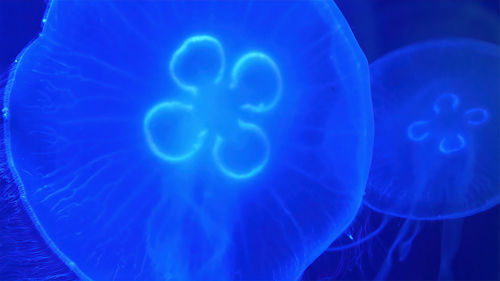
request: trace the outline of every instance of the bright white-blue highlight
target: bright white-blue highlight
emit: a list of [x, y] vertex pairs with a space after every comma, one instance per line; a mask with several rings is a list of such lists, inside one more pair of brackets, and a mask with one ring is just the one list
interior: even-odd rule
[[221, 136], [217, 136], [213, 148], [212, 152], [214, 160], [218, 168], [226, 175], [231, 178], [236, 179], [247, 179], [252, 177], [259, 173], [266, 165], [269, 159], [270, 151], [270, 144], [265, 133], [257, 125], [238, 120], [238, 125], [241, 130], [251, 133], [258, 137], [264, 149], [261, 156], [259, 162], [253, 163], [248, 171], [238, 172], [234, 170], [225, 163], [224, 157], [221, 156], [220, 150], [224, 146], [226, 141]]
[[[283, 83], [280, 71], [276, 63], [267, 55], [261, 52], [252, 52], [242, 55], [235, 64], [231, 73], [231, 85], [224, 85], [219, 83], [224, 75], [225, 60], [223, 47], [219, 40], [212, 36], [204, 35], [198, 35], [187, 38], [174, 53], [170, 62], [170, 75], [180, 89], [194, 94], [191, 99], [202, 99], [203, 104], [193, 100], [192, 104], [184, 104], [178, 101], [168, 101], [155, 106], [149, 111], [144, 120], [144, 127], [147, 143], [154, 154], [165, 161], [174, 162], [186, 161], [198, 152], [204, 144], [208, 134], [216, 135], [212, 151], [214, 163], [223, 174], [231, 178], [243, 180], [256, 176], [263, 170], [269, 160], [270, 144], [265, 132], [257, 125], [239, 120], [213, 120], [231, 118], [237, 108], [230, 108], [242, 102], [241, 109], [261, 114], [268, 112], [276, 106], [281, 98], [282, 84]], [[192, 143], [188, 150], [181, 153], [167, 152], [159, 146], [151, 131], [151, 120], [162, 110], [181, 112], [193, 115], [193, 118], [206, 125], [197, 135], [190, 134], [193, 140], [186, 139], [184, 131], [193, 130], [190, 126], [182, 128], [167, 135], [173, 142]], [[236, 172], [220, 154], [221, 147], [226, 141], [224, 135], [229, 134], [243, 135], [236, 132], [230, 132], [236, 129], [252, 133], [259, 138], [264, 148], [263, 157], [245, 171]], [[211, 68], [211, 64], [202, 64], [207, 55], [220, 58], [220, 66], [214, 79], [206, 80], [203, 73], [211, 73], [201, 68], [192, 73], [190, 79], [201, 84], [187, 84], [183, 79], [179, 78], [178, 68], [194, 68], [188, 66]], [[270, 100], [257, 103], [246, 103], [245, 99], [258, 99], [262, 96], [266, 97], [271, 96]], [[190, 61], [181, 62], [181, 58], [189, 53], [193, 53]], [[243, 86], [241, 81], [249, 76], [250, 84]], [[199, 48], [206, 50], [214, 49], [204, 54]], [[202, 57], [197, 57], [195, 52], [203, 53]], [[164, 122], [177, 122], [174, 120], [164, 120]], [[236, 128], [231, 128], [231, 124], [235, 124]], [[251, 146], [246, 150], [253, 150]], [[234, 91], [236, 97], [232, 96]]]
[[273, 76], [273, 85], [268, 85], [261, 83], [255, 83], [256, 81], [250, 85], [250, 93], [257, 97], [263, 95], [268, 99], [257, 103], [246, 103], [242, 105], [243, 109], [258, 113], [271, 110], [280, 100], [282, 93], [282, 79], [280, 71], [277, 65], [270, 57], [263, 53], [259, 52], [251, 52], [244, 55], [237, 61], [232, 70], [231, 75], [231, 83], [230, 87], [234, 89], [238, 87], [241, 82], [240, 81], [247, 71], [253, 67], [258, 69], [253, 71], [261, 71], [270, 70], [270, 74]]
[[[198, 51], [200, 48], [213, 49], [210, 54], [218, 58], [218, 69], [214, 77], [208, 77], [209, 80], [214, 83], [218, 83], [222, 78], [225, 67], [225, 56], [223, 48], [219, 41], [213, 37], [208, 35], [196, 35], [185, 40], [182, 44], [173, 54], [169, 64], [169, 70], [173, 80], [177, 83], [178, 86], [184, 90], [193, 94], [197, 94], [198, 89], [197, 85], [194, 85], [188, 82], [186, 78], [180, 77], [177, 71], [181, 59], [189, 53]], [[201, 78], [207, 78], [206, 76]]]
[[[166, 140], [157, 139], [154, 135], [155, 133], [152, 127], [152, 123], [159, 113], [166, 112], [176, 114], [191, 115], [193, 110], [192, 106], [173, 101], [174, 102], [167, 102], [161, 103], [153, 107], [146, 115], [144, 119], [144, 132], [148, 146], [154, 154], [165, 161], [174, 162], [184, 161], [190, 158], [197, 153], [204, 143], [207, 135], [207, 130], [201, 130], [195, 137], [187, 151], [178, 152], [174, 151], [167, 151], [160, 146], [159, 142], [166, 141]], [[192, 116], [188, 116], [189, 119]], [[173, 137], [172, 135], [167, 137]]]

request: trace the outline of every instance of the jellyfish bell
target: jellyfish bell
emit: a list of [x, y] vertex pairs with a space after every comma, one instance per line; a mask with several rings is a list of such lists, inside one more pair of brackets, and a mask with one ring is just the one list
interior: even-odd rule
[[[372, 251], [382, 231], [385, 239], [391, 231], [395, 235], [390, 248], [384, 247], [385, 258], [374, 275], [376, 280], [387, 280], [394, 262], [403, 262], [410, 254], [415, 239], [426, 225], [425, 221], [443, 220], [439, 279], [453, 280], [452, 262], [460, 246], [463, 217], [485, 210], [499, 203], [498, 149], [499, 131], [498, 120], [500, 63], [499, 62], [500, 48], [493, 44], [467, 39], [447, 39], [426, 42], [410, 46], [387, 55], [371, 65], [372, 89], [375, 123], [374, 155], [363, 206], [353, 222], [347, 229], [328, 249], [329, 254], [340, 256], [358, 249]], [[382, 219], [375, 219], [367, 214], [379, 213]], [[391, 227], [396, 222], [397, 228]]]
[[498, 171], [500, 167], [499, 137], [500, 71], [500, 47], [489, 43], [468, 39], [446, 39], [423, 42], [401, 49], [383, 57], [371, 65], [372, 90], [376, 131], [375, 136], [373, 160], [364, 202], [373, 209], [400, 217], [429, 220], [464, 217], [489, 208], [499, 203], [500, 196]]
[[373, 134], [367, 63], [344, 19], [332, 1], [51, 1], [41, 35], [21, 53], [11, 74], [4, 98], [5, 148], [11, 173], [19, 186], [22, 199], [36, 226], [49, 245], [80, 277], [100, 280], [127, 279], [295, 279], [347, 227], [359, 207], [367, 177]]
[[500, 48], [496, 45], [476, 40], [456, 38], [430, 41], [409, 46], [382, 57], [371, 65], [372, 89], [376, 130], [373, 159], [364, 201], [370, 208], [383, 213], [406, 218], [375, 279], [386, 279], [390, 272], [396, 250], [400, 261], [408, 256], [414, 239], [420, 230], [422, 220], [446, 220], [443, 224], [439, 278], [453, 279], [451, 267], [452, 261], [459, 247], [463, 217], [481, 212], [498, 204], [500, 200], [499, 179], [498, 173], [500, 156], [498, 149], [499, 131], [498, 120], [499, 100]]

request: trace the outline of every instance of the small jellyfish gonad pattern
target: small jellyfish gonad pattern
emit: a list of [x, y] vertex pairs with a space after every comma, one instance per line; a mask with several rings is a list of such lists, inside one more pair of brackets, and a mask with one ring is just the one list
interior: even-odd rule
[[[176, 86], [181, 90], [183, 96], [175, 100], [168, 100], [155, 105], [148, 111], [144, 120], [144, 132], [149, 147], [154, 154], [161, 159], [168, 162], [184, 162], [195, 156], [204, 145], [212, 145], [211, 154], [215, 165], [220, 172], [233, 179], [246, 179], [254, 176], [261, 172], [268, 162], [270, 154], [270, 143], [266, 133], [258, 124], [246, 120], [242, 113], [251, 113], [244, 116], [255, 116], [251, 114], [264, 114], [274, 108], [280, 100], [282, 84], [280, 71], [274, 61], [267, 54], [260, 52], [249, 52], [242, 55], [233, 66], [229, 79], [229, 85], [223, 83], [226, 59], [222, 45], [215, 37], [207, 35], [198, 35], [187, 38], [172, 55], [169, 65], [169, 73]], [[258, 159], [252, 159], [244, 170], [234, 168], [226, 160], [222, 150], [231, 145], [240, 145], [241, 138], [249, 138], [261, 148], [258, 152]], [[270, 97], [256, 102], [226, 102], [234, 98], [231, 94], [238, 94], [241, 80], [245, 78], [250, 69], [255, 67], [263, 69], [273, 74], [273, 86], [270, 92], [268, 82], [253, 81], [252, 86], [253, 99], [261, 99], [262, 93]], [[180, 115], [181, 120], [187, 120], [184, 127], [169, 133], [168, 137], [175, 139], [180, 143], [189, 143], [188, 147], [178, 148], [166, 148], [158, 144], [162, 142], [161, 136], [156, 135], [154, 128], [155, 119], [168, 118], [174, 115]], [[216, 66], [214, 71], [207, 70], [203, 73], [194, 73], [195, 79], [186, 76], [182, 69], [188, 69], [193, 65], [203, 68], [210, 68]], [[216, 58], [216, 62], [204, 63], [199, 57], [198, 53], [208, 54], [212, 57]], [[226, 141], [225, 130], [230, 131], [233, 142]], [[214, 136], [212, 144], [208, 144], [210, 135]], [[231, 128], [227, 130], [227, 126], [219, 123], [228, 123]], [[196, 131], [191, 133], [185, 133], [191, 130]], [[172, 118], [171, 123], [177, 122]], [[224, 114], [227, 110], [231, 114]], [[191, 61], [197, 59], [201, 61]]]
[[[439, 96], [434, 102], [432, 108], [435, 116], [434, 120], [419, 120], [410, 124], [407, 129], [407, 135], [409, 139], [415, 142], [420, 142], [434, 138], [439, 140], [439, 151], [445, 154], [449, 154], [460, 151], [466, 147], [466, 138], [463, 133], [464, 126], [478, 126], [488, 122], [488, 111], [483, 108], [470, 108], [462, 113], [458, 111], [460, 100], [458, 96], [450, 93], [446, 93]], [[451, 119], [452, 122], [445, 123], [447, 128], [443, 129], [438, 123], [443, 119]]]

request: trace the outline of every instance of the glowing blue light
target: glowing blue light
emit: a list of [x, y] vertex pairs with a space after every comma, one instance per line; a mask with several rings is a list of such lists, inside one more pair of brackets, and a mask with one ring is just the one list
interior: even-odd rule
[[443, 137], [439, 144], [439, 147], [440, 151], [446, 154], [456, 152], [461, 150], [465, 147], [466, 143], [464, 137], [460, 134], [456, 134], [456, 135], [445, 137]]
[[194, 136], [194, 141], [187, 151], [179, 153], [171, 153], [162, 149], [158, 144], [162, 140], [155, 140], [154, 134], [152, 131], [151, 125], [156, 116], [160, 114], [162, 111], [173, 112], [180, 112], [186, 114], [190, 114], [193, 110], [192, 106], [180, 103], [181, 102], [167, 102], [156, 105], [148, 112], [144, 120], [144, 132], [149, 146], [155, 155], [167, 161], [175, 162], [187, 160], [195, 154], [202, 146], [206, 138], [207, 134], [207, 130], [202, 130]]
[[469, 124], [475, 126], [481, 125], [487, 122], [489, 117], [488, 112], [488, 111], [482, 108], [474, 108], [467, 110], [464, 114], [466, 117], [468, 125]]
[[240, 120], [238, 122], [239, 127], [243, 130], [251, 132], [259, 139], [263, 146], [264, 150], [261, 160], [254, 164], [252, 168], [245, 172], [235, 172], [225, 164], [220, 154], [221, 146], [224, 146], [225, 140], [221, 137], [217, 135], [213, 150], [213, 156], [216, 163], [223, 173], [232, 178], [237, 179], [244, 179], [252, 177], [259, 173], [265, 166], [269, 159], [270, 151], [270, 145], [266, 135], [258, 126], [253, 124], [244, 122]]
[[[407, 130], [408, 138], [413, 141], [418, 142], [422, 141], [432, 135], [432, 137], [439, 139], [439, 150], [443, 153], [448, 154], [460, 151], [466, 147], [466, 141], [462, 134], [455, 132], [450, 135], [447, 127], [464, 128], [464, 121], [468, 124], [474, 126], [480, 125], [486, 122], [488, 118], [488, 114], [485, 109], [479, 108], [469, 109], [463, 113], [464, 118], [456, 118], [456, 112], [459, 106], [459, 97], [453, 94], [442, 94], [433, 102], [433, 110], [437, 116], [434, 116], [435, 119], [443, 118], [448, 121], [443, 124], [434, 125], [433, 122], [439, 122], [439, 120], [433, 120], [432, 122], [420, 120], [414, 122], [409, 125]], [[455, 125], [451, 124], [449, 120], [450, 118]]]
[[439, 114], [444, 111], [449, 110], [451, 111], [456, 110], [459, 104], [459, 98], [454, 94], [447, 93], [441, 95], [435, 100], [433, 105], [433, 109], [436, 114]]
[[[232, 82], [230, 86], [232, 89], [237, 88], [244, 73], [254, 64], [263, 64], [270, 68], [272, 75], [274, 75], [276, 80], [274, 85], [270, 86], [274, 88], [273, 90], [263, 89], [255, 89], [263, 86], [258, 84], [252, 84], [253, 88], [253, 96], [262, 95], [262, 91], [272, 97], [267, 101], [261, 102], [257, 104], [247, 103], [242, 105], [242, 108], [251, 111], [259, 113], [260, 112], [268, 111], [276, 105], [280, 99], [282, 90], [282, 80], [280, 72], [274, 61], [265, 54], [257, 52], [252, 52], [242, 56], [236, 63], [231, 74]], [[267, 93], [268, 90], [272, 93]]]
[[488, 118], [499, 114], [500, 96], [500, 85], [498, 81], [500, 70], [499, 47], [488, 43], [465, 39], [447, 39], [416, 44], [394, 52], [383, 57], [371, 65], [373, 98], [376, 130], [372, 165], [364, 202], [373, 209], [388, 214], [403, 217], [432, 220], [467, 216], [489, 208], [500, 202], [500, 192], [498, 188], [500, 163], [500, 147], [497, 141], [500, 137], [499, 119]]
[[[187, 160], [197, 153], [204, 143], [208, 132], [215, 132], [216, 136], [212, 154], [216, 165], [224, 174], [231, 178], [238, 179], [246, 179], [257, 175], [265, 166], [269, 159], [270, 151], [270, 144], [265, 133], [257, 125], [238, 120], [237, 125], [241, 130], [252, 132], [259, 138], [264, 148], [263, 157], [245, 172], [236, 172], [226, 163], [221, 155], [220, 150], [225, 141], [222, 136], [228, 128], [216, 126], [227, 120], [217, 120], [208, 125], [207, 129], [195, 125], [181, 122], [183, 128], [170, 132], [163, 139], [154, 137], [151, 127], [152, 120], [163, 110], [168, 111], [177, 111], [185, 113], [187, 119], [196, 119], [200, 122], [210, 119], [222, 119], [217, 116], [221, 112], [231, 111], [229, 107], [233, 104], [217, 104], [213, 101], [229, 100], [233, 98], [223, 86], [215, 87], [209, 84], [218, 84], [223, 77], [225, 61], [223, 48], [219, 40], [211, 36], [205, 35], [196, 35], [188, 38], [173, 54], [169, 64], [170, 76], [181, 89], [196, 94], [194, 98], [202, 98], [210, 104], [197, 104], [205, 109], [193, 112], [193, 106], [176, 101], [167, 101], [153, 107], [147, 114], [144, 121], [144, 129], [148, 145], [155, 155], [166, 161], [175, 162]], [[275, 107], [281, 97], [282, 79], [278, 66], [269, 56], [260, 52], [252, 52], [243, 55], [235, 64], [231, 73], [231, 83], [228, 87], [238, 95], [241, 91], [239, 83], [249, 73], [248, 69], [253, 65], [270, 67], [273, 75], [258, 79], [253, 78], [251, 86], [253, 90], [250, 97], [256, 97], [267, 94], [264, 88], [270, 84], [275, 88], [272, 99], [268, 102], [255, 105], [248, 103], [243, 104], [240, 108], [258, 113], [263, 113]], [[159, 147], [158, 142], [165, 142], [167, 137], [182, 143], [186, 141], [192, 144], [185, 153], [175, 153], [165, 152]], [[214, 78], [206, 78], [204, 74], [199, 74], [206, 72], [204, 68], [210, 68], [210, 64], [199, 65], [208, 57], [219, 57], [221, 62]], [[211, 51], [204, 50], [202, 58], [192, 56], [191, 61], [179, 62], [180, 57], [200, 52], [203, 44], [209, 44], [208, 49], [216, 49]], [[195, 74], [180, 75], [178, 69], [183, 67], [189, 70], [191, 65], [198, 65]], [[196, 135], [190, 134], [194, 141], [186, 140], [184, 136], [187, 129], [195, 126], [200, 131]], [[168, 123], [175, 124], [178, 120], [162, 120]], [[188, 80], [197, 81], [199, 85], [192, 81], [189, 85], [182, 81]], [[199, 92], [205, 97], [196, 97]], [[206, 115], [193, 116], [202, 112]], [[172, 116], [166, 116], [165, 118], [170, 119]], [[164, 129], [159, 133], [166, 133]], [[204, 90], [207, 85], [209, 90]], [[267, 81], [271, 77], [272, 82]], [[188, 76], [185, 80], [183, 76]]]
[[[196, 73], [197, 77], [193, 77], [210, 80], [214, 83], [218, 83], [222, 78], [225, 66], [225, 57], [223, 49], [219, 41], [212, 36], [204, 35], [199, 35], [197, 36], [193, 36], [184, 41], [182, 45], [175, 51], [169, 64], [169, 68], [171, 76], [178, 85], [180, 87], [186, 91], [196, 94], [198, 89], [193, 83], [179, 78], [176, 69], [178, 66], [179, 62], [186, 53], [195, 53], [200, 51], [196, 49], [204, 48], [213, 49], [218, 57], [218, 65], [215, 66], [219, 69], [215, 72], [215, 77], [199, 77], [200, 73]], [[200, 63], [200, 61], [195, 61], [195, 63]], [[209, 66], [205, 64], [204, 66]]]
[[430, 134], [428, 130], [429, 122], [427, 121], [417, 121], [410, 124], [407, 130], [408, 137], [412, 140], [415, 141], [421, 141], [427, 138]]
[[4, 99], [5, 147], [10, 169], [29, 213], [46, 242], [63, 261], [83, 279], [110, 280], [175, 280], [299, 279], [303, 272], [351, 222], [360, 205], [369, 169], [373, 130], [368, 65], [345, 20], [333, 2], [328, 0], [308, 1], [139, 1], [70, 1], [50, 1], [41, 36], [23, 51], [10, 77]]

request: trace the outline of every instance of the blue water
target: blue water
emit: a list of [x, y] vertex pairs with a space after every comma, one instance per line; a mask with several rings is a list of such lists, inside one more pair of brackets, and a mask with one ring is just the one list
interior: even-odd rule
[[[431, 280], [446, 276], [459, 280], [498, 280], [500, 259], [499, 234], [499, 208], [495, 207], [463, 219], [456, 219], [406, 224], [408, 220], [383, 215], [363, 206], [352, 225], [331, 246], [344, 249], [326, 252], [312, 263], [302, 277], [307, 280], [357, 280], [362, 279], [371, 280], [379, 274], [391, 247], [396, 245], [393, 251], [392, 263], [385, 278], [393, 280], [409, 279], [420, 280], [424, 279]], [[431, 1], [337, 0], [337, 4], [347, 19], [369, 61], [372, 62], [389, 52], [423, 40], [451, 37], [467, 37], [494, 43], [500, 43], [498, 19], [499, 4], [495, 1], [453, 1], [443, 0]], [[33, 225], [22, 204], [15, 185], [7, 178], [2, 180], [0, 212], [0, 279], [41, 279], [72, 280], [76, 277], [45, 242]], [[6, 71], [17, 55], [40, 31], [40, 24], [44, 7], [43, 1], [29, 0], [0, 0], [0, 66], [2, 71]], [[187, 37], [177, 41], [177, 48], [181, 44]], [[444, 267], [451, 270], [447, 276]], [[235, 63], [236, 58], [227, 64]], [[396, 239], [402, 243], [393, 243]], [[167, 99], [159, 100], [158, 104]]]

